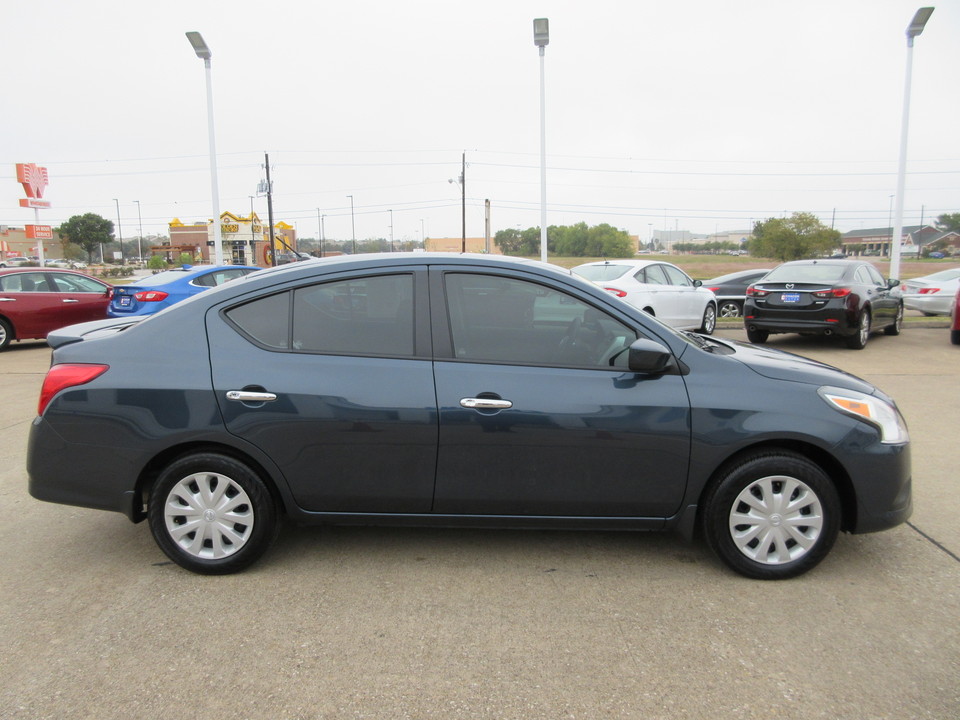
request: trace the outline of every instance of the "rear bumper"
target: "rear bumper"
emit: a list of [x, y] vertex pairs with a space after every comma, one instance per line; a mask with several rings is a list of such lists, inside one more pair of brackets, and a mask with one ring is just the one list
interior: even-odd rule
[[855, 335], [858, 330], [856, 326], [849, 326], [845, 321], [779, 319], [760, 316], [751, 317], [744, 313], [744, 323], [747, 328], [767, 331], [771, 333], [804, 333], [833, 334], [841, 336]]

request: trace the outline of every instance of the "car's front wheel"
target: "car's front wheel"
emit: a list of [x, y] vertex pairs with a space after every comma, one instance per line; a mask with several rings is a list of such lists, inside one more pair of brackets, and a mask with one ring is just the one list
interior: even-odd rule
[[713, 303], [709, 303], [705, 309], [704, 312], [699, 332], [703, 334], [710, 335], [714, 332], [716, 326], [717, 316], [717, 311], [716, 307]]
[[803, 457], [788, 451], [764, 451], [749, 455], [725, 470], [707, 492], [703, 505], [702, 525], [708, 544], [724, 563], [740, 574], [757, 579], [784, 579], [797, 576], [813, 568], [829, 553], [839, 532], [841, 507], [835, 486], [820, 467]]
[[242, 462], [222, 454], [210, 452], [188, 455], [173, 462], [162, 471], [153, 488], [148, 505], [149, 524], [155, 541], [169, 558], [186, 569], [203, 574], [227, 574], [244, 569], [256, 560], [269, 548], [276, 536], [278, 528], [278, 508], [270, 492], [256, 472]]
[[889, 336], [896, 336], [901, 333], [904, 313], [904, 309], [901, 303], [898, 307], [894, 322], [894, 323], [888, 326], [884, 329], [884, 333]]

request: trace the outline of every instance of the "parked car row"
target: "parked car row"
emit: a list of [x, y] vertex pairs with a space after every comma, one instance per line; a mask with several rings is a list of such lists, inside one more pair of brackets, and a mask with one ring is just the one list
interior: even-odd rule
[[6, 349], [12, 340], [43, 339], [53, 330], [74, 324], [103, 319], [109, 316], [145, 315], [154, 313], [192, 295], [254, 271], [260, 268], [241, 266], [207, 266], [167, 271], [151, 277], [136, 285], [115, 286], [76, 271], [49, 267], [0, 268], [0, 350]]

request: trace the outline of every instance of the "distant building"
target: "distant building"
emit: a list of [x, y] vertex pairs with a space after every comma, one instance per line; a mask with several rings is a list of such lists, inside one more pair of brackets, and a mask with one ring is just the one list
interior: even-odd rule
[[[247, 216], [239, 216], [229, 212], [222, 212], [220, 219], [223, 262], [227, 264], [268, 266], [272, 264], [271, 260], [267, 229], [255, 212]], [[151, 251], [167, 253], [174, 262], [180, 254], [187, 253], [205, 264], [215, 260], [213, 222], [184, 224], [176, 217], [169, 225], [170, 243], [151, 247]], [[287, 247], [297, 249], [296, 229], [283, 221], [274, 224], [274, 235], [277, 253], [287, 252]]]
[[[424, 242], [424, 249], [429, 252], [453, 252], [457, 253], [461, 252], [464, 243], [462, 237], [454, 238], [427, 238]], [[465, 243], [467, 253], [482, 253], [489, 252], [490, 254], [503, 255], [501, 249], [497, 246], [492, 237], [490, 240], [490, 247], [488, 251], [485, 238], [471, 238], [467, 237]]]
[[[903, 226], [901, 241], [901, 253], [914, 254], [919, 254], [924, 247], [945, 239], [947, 245], [955, 247], [960, 243], [960, 235], [955, 232], [945, 232], [932, 225]], [[852, 246], [863, 246], [863, 253], [871, 255], [889, 256], [894, 229], [890, 227], [855, 230], [845, 233], [841, 238], [842, 247], [846, 250]]]

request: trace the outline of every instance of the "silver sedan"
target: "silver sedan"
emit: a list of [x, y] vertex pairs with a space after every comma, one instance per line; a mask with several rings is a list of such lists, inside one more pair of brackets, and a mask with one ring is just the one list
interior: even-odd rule
[[950, 315], [952, 306], [960, 284], [960, 266], [920, 277], [904, 281], [902, 288], [904, 306], [908, 309], [919, 311], [926, 315]]

